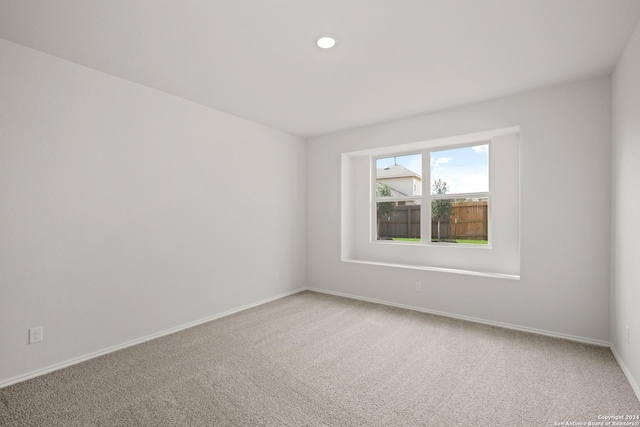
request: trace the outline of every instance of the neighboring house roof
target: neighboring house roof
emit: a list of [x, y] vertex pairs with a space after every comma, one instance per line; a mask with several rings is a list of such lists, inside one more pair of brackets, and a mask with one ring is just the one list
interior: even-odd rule
[[391, 187], [390, 186], [391, 194], [390, 196], [395, 197], [399, 197], [406, 196], [408, 195], [395, 189]]
[[[406, 196], [408, 195], [392, 187], [387, 184], [388, 187], [391, 193], [392, 194], [387, 195], [387, 197], [401, 197]], [[380, 182], [378, 182], [378, 187], [380, 184]], [[378, 189], [380, 188], [379, 186]]]
[[377, 178], [380, 179], [392, 178], [411, 177], [421, 178], [421, 176], [403, 166], [399, 165], [394, 165], [384, 168], [377, 168]]

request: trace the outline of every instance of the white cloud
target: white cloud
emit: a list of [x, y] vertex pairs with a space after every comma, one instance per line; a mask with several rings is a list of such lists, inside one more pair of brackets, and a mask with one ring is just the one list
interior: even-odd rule
[[436, 164], [445, 164], [454, 159], [450, 157], [440, 157], [442, 158], [437, 158], [435, 161]]
[[488, 151], [488, 145], [481, 145], [480, 146], [476, 146], [470, 147], [477, 153], [487, 153]]
[[487, 171], [461, 170], [450, 170], [446, 171], [442, 170], [432, 170], [430, 186], [434, 181], [441, 179], [448, 184], [449, 193], [460, 193], [483, 192], [488, 191], [487, 184], [488, 183], [487, 178], [488, 174]]

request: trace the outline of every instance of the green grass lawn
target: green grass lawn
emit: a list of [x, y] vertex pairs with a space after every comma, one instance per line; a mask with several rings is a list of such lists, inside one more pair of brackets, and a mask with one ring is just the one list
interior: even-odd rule
[[[484, 244], [484, 245], [488, 244], [488, 240], [474, 240], [458, 239], [454, 242], [458, 243], [469, 244]], [[420, 238], [406, 238], [396, 237], [392, 239], [394, 240], [392, 241], [408, 242], [420, 242]]]
[[457, 243], [472, 244], [488, 244], [488, 241], [486, 240], [471, 240], [460, 239], [456, 240]]

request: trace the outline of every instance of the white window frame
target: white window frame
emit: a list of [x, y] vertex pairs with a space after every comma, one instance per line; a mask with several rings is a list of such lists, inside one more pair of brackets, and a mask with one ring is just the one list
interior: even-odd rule
[[[491, 140], [480, 140], [461, 144], [454, 144], [431, 147], [420, 150], [400, 151], [377, 156], [371, 156], [371, 233], [370, 238], [373, 243], [397, 245], [402, 244], [436, 246], [455, 246], [472, 247], [476, 249], [490, 249], [492, 241], [491, 234], [492, 227], [491, 208]], [[488, 167], [487, 171], [488, 191], [484, 192], [451, 193], [443, 194], [431, 194], [431, 166], [430, 161], [432, 153], [441, 151], [472, 147], [482, 145], [488, 145]], [[487, 224], [488, 230], [488, 243], [484, 245], [441, 242], [431, 242], [431, 225], [432, 214], [431, 209], [433, 200], [452, 199], [471, 198], [486, 198], [488, 202]], [[381, 197], [377, 195], [377, 160], [397, 156], [415, 155], [422, 154], [422, 195], [406, 196], [393, 196]], [[421, 225], [420, 236], [420, 242], [402, 242], [390, 240], [378, 240], [377, 203], [385, 202], [415, 201], [420, 200], [421, 209], [420, 214]]]

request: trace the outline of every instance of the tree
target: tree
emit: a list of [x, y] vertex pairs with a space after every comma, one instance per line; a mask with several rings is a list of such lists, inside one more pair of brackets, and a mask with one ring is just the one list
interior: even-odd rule
[[[380, 219], [383, 217], [389, 217], [394, 214], [395, 206], [395, 202], [377, 202], [377, 239], [380, 240]], [[389, 185], [383, 182], [378, 182], [376, 186], [376, 195], [379, 197], [388, 197], [392, 195], [391, 188]]]
[[[441, 241], [440, 226], [440, 222], [450, 218], [452, 207], [452, 199], [437, 199], [432, 201], [431, 212], [432, 210], [432, 218], [437, 219], [437, 231], [438, 241]], [[439, 179], [434, 181], [432, 189], [434, 194], [446, 194], [448, 191], [448, 185], [444, 180]]]

